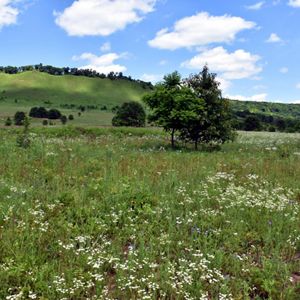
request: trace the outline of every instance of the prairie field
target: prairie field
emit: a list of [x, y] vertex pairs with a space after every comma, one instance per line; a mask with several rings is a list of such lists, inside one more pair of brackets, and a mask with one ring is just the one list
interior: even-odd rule
[[0, 137], [0, 299], [200, 299], [218, 300], [237, 299], [267, 299], [298, 300], [300, 296], [300, 134], [239, 132], [236, 142], [226, 144], [218, 151], [203, 149], [196, 151], [180, 147], [174, 150], [170, 149], [168, 136], [158, 129], [126, 129], [100, 128], [92, 130], [67, 128], [33, 128], [30, 133], [31, 145], [26, 149], [15, 146], [19, 132], [15, 129], [1, 129]]

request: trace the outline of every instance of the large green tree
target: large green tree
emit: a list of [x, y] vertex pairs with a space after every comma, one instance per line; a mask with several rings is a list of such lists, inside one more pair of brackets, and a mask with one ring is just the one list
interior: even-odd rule
[[201, 122], [190, 122], [186, 128], [185, 132], [185, 136], [195, 142], [195, 146], [197, 147], [198, 142], [203, 143], [223, 143], [234, 138], [235, 134], [232, 127], [232, 116], [229, 101], [223, 98], [221, 90], [219, 87], [220, 83], [216, 79], [216, 74], [210, 73], [208, 67], [204, 66], [203, 70], [197, 74], [190, 75], [190, 77], [184, 81], [185, 85], [191, 89], [195, 93], [196, 97], [204, 101], [204, 113], [201, 119]]
[[144, 96], [143, 100], [149, 107], [152, 111], [149, 117], [149, 120], [164, 128], [171, 136], [171, 141], [172, 147], [175, 147], [175, 136], [176, 132], [180, 132], [185, 129], [188, 123], [189, 122], [198, 120], [200, 122], [202, 117], [204, 108], [202, 99], [196, 97], [195, 93], [189, 88], [182, 85], [181, 76], [177, 71], [165, 76], [163, 82], [156, 85], [153, 92]]
[[194, 142], [196, 150], [199, 143], [211, 143], [213, 142], [222, 143], [234, 137], [231, 125], [231, 116], [229, 106], [229, 102], [221, 97], [221, 92], [219, 88], [219, 84], [216, 80], [216, 75], [210, 73], [206, 65], [199, 74], [191, 75], [188, 79], [182, 80], [180, 75], [177, 71], [165, 76], [163, 81], [155, 86], [154, 91], [143, 98], [152, 111], [148, 119], [154, 122], [162, 127], [171, 134], [171, 139], [172, 147], [175, 147], [175, 134], [178, 133], [180, 137], [186, 141]]

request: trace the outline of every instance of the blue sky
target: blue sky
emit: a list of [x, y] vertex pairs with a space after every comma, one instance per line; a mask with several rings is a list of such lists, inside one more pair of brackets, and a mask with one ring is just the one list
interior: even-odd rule
[[217, 73], [224, 95], [243, 100], [293, 102], [300, 102], [300, 0], [235, 0], [68, 0], [0, 0], [0, 65], [22, 65], [42, 63], [58, 66], [68, 66], [92, 68], [100, 72], [121, 71], [125, 74], [148, 81], [159, 81], [164, 74], [177, 70], [185, 77], [192, 73], [198, 73], [206, 62], [212, 72]]

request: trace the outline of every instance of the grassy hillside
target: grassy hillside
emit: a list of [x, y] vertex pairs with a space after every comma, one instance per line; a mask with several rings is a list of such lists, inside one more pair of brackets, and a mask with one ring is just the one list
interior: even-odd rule
[[[55, 76], [44, 73], [34, 71], [32, 72], [27, 72], [11, 75], [0, 72], [0, 103], [3, 104], [31, 105], [39, 105], [50, 101], [55, 106], [63, 104], [90, 105], [104, 105], [111, 107], [130, 100], [139, 101], [145, 91], [139, 84], [125, 80], [115, 80], [95, 78], [91, 78], [79, 76]], [[17, 98], [17, 103], [14, 102]]]
[[[136, 82], [127, 80], [115, 80], [68, 75], [62, 76], [56, 76], [36, 71], [29, 71], [13, 75], [0, 73], [0, 126], [4, 124], [5, 119], [9, 116], [12, 117], [17, 110], [28, 112], [32, 106], [37, 106], [54, 107], [60, 109], [65, 115], [74, 114], [77, 118], [71, 122], [75, 125], [86, 126], [97, 126], [110, 125], [113, 114], [111, 112], [112, 107], [119, 105], [126, 101], [140, 101], [143, 95], [149, 91], [140, 84]], [[265, 123], [262, 129], [267, 131], [270, 126], [276, 126], [278, 119], [283, 118], [287, 124], [290, 119], [294, 121], [300, 119], [300, 104], [288, 104], [246, 101], [244, 102], [231, 100], [232, 107], [235, 116], [240, 125], [237, 129], [243, 129], [244, 115], [256, 114], [264, 124], [264, 116], [270, 116], [274, 117], [273, 123]], [[78, 110], [79, 105], [87, 107], [91, 106], [95, 107], [86, 111], [81, 117], [77, 117]], [[41, 120], [34, 120], [34, 124], [41, 125]], [[103, 106], [107, 106], [107, 111], [100, 111]], [[292, 123], [293, 128], [299, 128]]]
[[244, 111], [248, 110], [252, 113], [264, 114], [286, 118], [299, 118], [300, 116], [300, 104], [291, 104], [277, 103], [263, 102], [245, 101], [231, 100], [232, 106], [234, 111]]

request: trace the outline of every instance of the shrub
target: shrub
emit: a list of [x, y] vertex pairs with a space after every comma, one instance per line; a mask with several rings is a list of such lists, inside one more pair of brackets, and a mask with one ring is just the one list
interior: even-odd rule
[[14, 124], [18, 126], [24, 125], [23, 124], [26, 116], [24, 112], [19, 111], [15, 113], [14, 120]]
[[11, 126], [12, 125], [12, 121], [10, 117], [8, 117], [5, 122], [5, 126]]
[[261, 123], [258, 117], [254, 115], [250, 115], [245, 119], [244, 126], [244, 130], [249, 131], [257, 131], [261, 130]]
[[39, 118], [48, 118], [48, 110], [47, 112], [46, 108], [42, 107], [34, 107], [30, 109], [29, 115], [30, 117]]
[[68, 117], [68, 118], [70, 121], [74, 120], [74, 117], [71, 113]]
[[118, 109], [112, 121], [112, 125], [115, 126], [126, 126], [139, 127], [143, 127], [145, 126], [146, 118], [146, 114], [142, 105], [136, 102], [126, 102]]
[[60, 119], [62, 124], [65, 125], [67, 122], [67, 118], [64, 114], [63, 117], [62, 115]]
[[62, 115], [60, 111], [56, 109], [50, 109], [48, 113], [48, 119], [52, 119], [52, 120], [56, 119], [60, 119]]
[[42, 125], [47, 126], [48, 124], [48, 120], [43, 120]]

